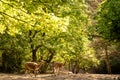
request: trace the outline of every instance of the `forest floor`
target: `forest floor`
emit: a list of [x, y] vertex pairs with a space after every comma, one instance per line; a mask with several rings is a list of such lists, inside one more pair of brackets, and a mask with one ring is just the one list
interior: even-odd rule
[[27, 75], [23, 74], [10, 74], [0, 73], [0, 80], [120, 80], [120, 74], [115, 74], [117, 75], [111, 74], [112, 75], [104, 74], [87, 74], [89, 73], [83, 74], [60, 74], [56, 76], [52, 74], [38, 74], [36, 78], [35, 78], [33, 74], [32, 75], [31, 73], [32, 77], [28, 74]]

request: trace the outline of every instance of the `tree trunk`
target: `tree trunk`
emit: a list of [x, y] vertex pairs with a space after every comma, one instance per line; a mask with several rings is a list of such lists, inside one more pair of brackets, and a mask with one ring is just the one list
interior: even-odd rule
[[34, 34], [30, 29], [29, 31], [29, 41], [31, 49], [32, 55], [32, 61], [36, 62], [37, 60], [37, 58], [36, 53], [38, 49], [41, 45], [36, 46], [31, 42], [33, 42], [33, 38], [34, 38], [37, 32], [35, 30]]
[[4, 51], [2, 54], [2, 66], [3, 72], [6, 72], [7, 68], [6, 70], [6, 58], [7, 60], [6, 53]]
[[37, 61], [36, 51], [34, 50], [32, 50], [32, 61], [35, 62]]
[[105, 59], [107, 71], [108, 71], [108, 74], [111, 74], [111, 70], [109, 58], [108, 51], [106, 50], [108, 50], [106, 45], [105, 50], [105, 58], [107, 59]]
[[[50, 48], [45, 47], [49, 50], [49, 54], [50, 54], [46, 60], [45, 59], [46, 62], [42, 68], [41, 69], [41, 73], [46, 73], [46, 72], [49, 66], [50, 68], [51, 66], [51, 70], [53, 71], [52, 73], [54, 73], [54, 68], [52, 68], [54, 67], [50, 65], [51, 61], [53, 58], [55, 54], [55, 50], [54, 50]], [[41, 59], [43, 59], [43, 56], [41, 56]]]

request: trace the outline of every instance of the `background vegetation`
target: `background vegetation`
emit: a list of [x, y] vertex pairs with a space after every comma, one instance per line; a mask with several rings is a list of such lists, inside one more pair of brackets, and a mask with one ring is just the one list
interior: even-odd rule
[[81, 69], [85, 72], [104, 73], [120, 73], [120, 67], [119, 69], [120, 61], [120, 57], [119, 48], [120, 44], [119, 40], [120, 38], [119, 33], [120, 33], [119, 29], [120, 27], [119, 23], [120, 19], [120, 14], [119, 16], [120, 11], [119, 6], [120, 8], [120, 1], [112, 0], [0, 0], [0, 68], [1, 66], [0, 71], [3, 72], [20, 72], [18, 73], [24, 72], [24, 65], [26, 61], [34, 61], [38, 62], [42, 59], [46, 61], [45, 67], [41, 68], [41, 73], [45, 73], [50, 65], [46, 64], [54, 61], [66, 63], [66, 69], [71, 71], [74, 73], [78, 73]]

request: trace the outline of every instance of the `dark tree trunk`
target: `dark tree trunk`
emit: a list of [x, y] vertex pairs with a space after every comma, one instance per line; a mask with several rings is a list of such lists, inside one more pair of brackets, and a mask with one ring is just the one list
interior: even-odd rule
[[32, 61], [35, 62], [37, 61], [36, 51], [34, 50], [32, 50]]
[[111, 74], [111, 68], [109, 58], [108, 51], [106, 50], [108, 50], [106, 45], [105, 50], [105, 58], [107, 59], [105, 59], [107, 71], [108, 71], [108, 74]]
[[32, 55], [32, 61], [36, 62], [37, 61], [37, 57], [36, 53], [40, 46], [41, 48], [41, 45], [34, 46], [36, 45], [33, 44], [33, 40], [35, 36], [35, 35], [39, 32], [35, 31], [34, 32], [30, 30], [29, 33], [29, 41], [31, 49]]
[[2, 68], [3, 70], [1, 71], [6, 72], [6, 64], [5, 66], [6, 62], [6, 59], [7, 57], [5, 52], [3, 52], [2, 55]]

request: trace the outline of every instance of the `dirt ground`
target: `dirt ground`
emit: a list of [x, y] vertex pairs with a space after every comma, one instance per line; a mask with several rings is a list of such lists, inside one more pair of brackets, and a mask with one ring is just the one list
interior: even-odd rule
[[114, 75], [100, 74], [86, 74], [88, 73], [84, 74], [61, 74], [56, 76], [52, 74], [38, 74], [36, 78], [35, 78], [33, 74], [30, 75], [32, 75], [31, 77], [28, 73], [27, 75], [23, 74], [10, 74], [0, 73], [0, 80], [120, 80], [120, 74]]

